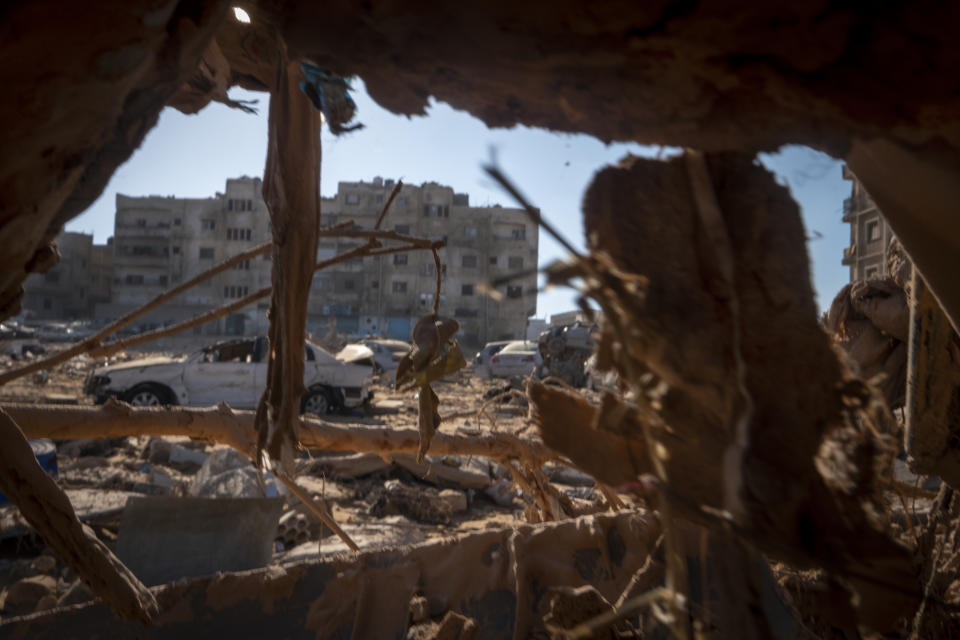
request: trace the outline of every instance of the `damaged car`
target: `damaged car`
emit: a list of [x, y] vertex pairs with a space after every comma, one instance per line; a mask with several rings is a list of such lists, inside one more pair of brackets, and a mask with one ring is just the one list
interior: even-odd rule
[[[253, 337], [216, 343], [185, 357], [152, 357], [116, 364], [95, 370], [85, 381], [84, 392], [100, 404], [113, 396], [136, 406], [155, 406], [169, 404], [189, 406], [207, 406], [224, 402], [237, 409], [255, 409], [266, 386], [268, 341], [266, 337]], [[335, 356], [311, 342], [306, 342], [305, 349], [304, 385], [306, 389], [301, 401], [301, 412], [323, 415], [333, 411], [366, 406], [372, 397], [370, 386], [375, 364], [372, 351], [360, 345], [352, 345]]]

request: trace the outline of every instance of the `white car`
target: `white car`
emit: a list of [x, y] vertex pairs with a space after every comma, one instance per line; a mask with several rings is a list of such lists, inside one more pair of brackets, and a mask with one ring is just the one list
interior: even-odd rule
[[474, 362], [474, 375], [478, 377], [487, 378], [491, 377], [490, 365], [490, 361], [492, 357], [506, 346], [512, 342], [509, 341], [488, 342], [476, 355]]
[[[103, 403], [110, 397], [116, 397], [137, 406], [154, 406], [164, 404], [176, 404], [188, 406], [208, 406], [224, 401], [234, 408], [255, 409], [266, 385], [268, 340], [263, 337], [253, 337], [218, 343], [182, 358], [154, 357], [120, 363], [96, 370], [85, 380], [84, 393], [94, 396], [96, 403]], [[307, 342], [305, 349], [304, 385], [307, 390], [301, 401], [301, 411], [322, 414], [338, 409], [362, 406], [372, 397], [369, 387], [374, 366], [373, 353], [367, 348], [353, 344], [335, 357], [317, 345]]]
[[490, 359], [489, 370], [492, 377], [528, 376], [533, 370], [539, 378], [543, 365], [543, 361], [538, 349], [538, 344], [531, 341], [516, 341], [506, 345]]
[[361, 344], [369, 348], [372, 352], [377, 363], [384, 371], [389, 373], [392, 380], [400, 361], [404, 355], [410, 351], [412, 347], [409, 343], [399, 340], [375, 338], [367, 338], [360, 341]]

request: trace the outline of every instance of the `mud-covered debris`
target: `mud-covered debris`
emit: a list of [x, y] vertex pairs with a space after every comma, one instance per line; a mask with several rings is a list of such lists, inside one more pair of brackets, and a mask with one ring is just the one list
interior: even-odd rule
[[[614, 611], [612, 606], [592, 585], [585, 585], [581, 587], [554, 587], [550, 588], [549, 612], [543, 622], [554, 638], [560, 638], [559, 630], [569, 630], [600, 615]], [[618, 637], [615, 627], [611, 627], [591, 636], [598, 639], [608, 638], [612, 640]]]
[[427, 619], [429, 615], [429, 609], [428, 600], [421, 595], [416, 595], [411, 598], [410, 605], [410, 616], [411, 622], [415, 624], [423, 621]]
[[376, 493], [369, 511], [371, 515], [378, 517], [398, 514], [418, 522], [433, 524], [449, 524], [453, 512], [453, 508], [447, 499], [442, 498], [437, 490], [429, 487], [415, 487], [404, 484], [395, 479], [386, 481], [382, 490]]
[[439, 622], [425, 622], [410, 628], [406, 636], [406, 640], [473, 640], [479, 632], [479, 627], [475, 621], [460, 614], [449, 610]]
[[431, 387], [431, 383], [464, 367], [466, 362], [459, 345], [454, 336], [459, 329], [459, 324], [456, 320], [429, 314], [420, 318], [413, 330], [413, 346], [410, 352], [404, 355], [397, 367], [395, 389], [419, 389], [418, 422], [420, 441], [417, 457], [418, 462], [422, 462], [441, 420], [438, 410], [439, 399]]

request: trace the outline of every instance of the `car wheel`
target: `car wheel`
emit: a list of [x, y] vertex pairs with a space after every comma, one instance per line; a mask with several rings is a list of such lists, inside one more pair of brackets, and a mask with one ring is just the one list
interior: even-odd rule
[[123, 399], [130, 404], [134, 406], [159, 406], [167, 403], [167, 394], [165, 390], [157, 385], [147, 384], [143, 384], [135, 387], [125, 394]]
[[309, 392], [304, 398], [302, 402], [301, 413], [312, 413], [318, 415], [325, 415], [331, 411], [332, 404], [328, 393], [322, 389], [317, 389]]

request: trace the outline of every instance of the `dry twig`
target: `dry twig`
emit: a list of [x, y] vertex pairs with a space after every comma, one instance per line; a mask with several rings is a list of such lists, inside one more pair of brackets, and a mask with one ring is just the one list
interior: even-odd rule
[[271, 243], [266, 243], [236, 255], [205, 271], [177, 286], [162, 293], [142, 306], [97, 332], [93, 335], [53, 355], [7, 372], [0, 374], [0, 385], [41, 370], [49, 369], [81, 354], [92, 351], [101, 346], [102, 340], [130, 324], [135, 320], [184, 292], [220, 273], [244, 261], [267, 253], [271, 247]]
[[276, 476], [318, 519], [321, 522], [333, 531], [349, 548], [355, 552], [359, 552], [360, 548], [356, 544], [349, 536], [336, 522], [333, 517], [328, 505], [325, 500], [321, 497], [316, 501], [312, 498], [310, 494], [302, 488], [294, 481], [282, 473], [275, 473]]

